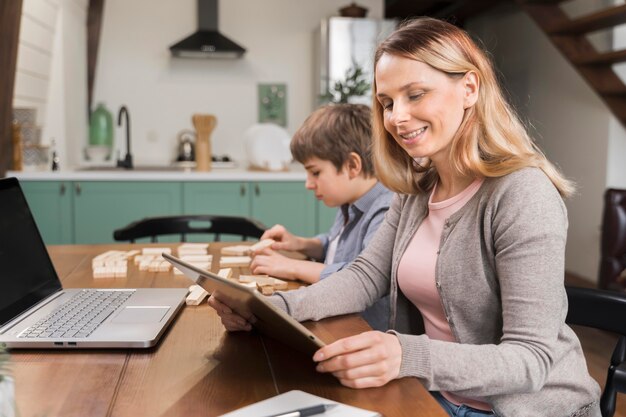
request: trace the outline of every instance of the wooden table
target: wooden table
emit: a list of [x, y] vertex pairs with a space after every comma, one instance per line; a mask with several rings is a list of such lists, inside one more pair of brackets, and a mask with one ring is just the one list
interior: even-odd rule
[[[79, 350], [50, 350], [12, 351], [11, 355], [16, 384], [16, 405], [21, 417], [163, 416], [215, 416], [293, 389], [298, 389], [334, 400], [379, 412], [388, 417], [403, 416], [447, 416], [416, 379], [410, 378], [394, 381], [383, 387], [357, 390], [341, 386], [333, 376], [316, 373], [312, 359], [274, 340], [263, 337], [256, 333], [226, 333], [213, 309], [204, 303], [199, 306], [185, 306], [157, 346], [151, 349]], [[126, 278], [92, 279], [91, 258], [110, 249], [131, 250], [154, 244], [121, 245], [95, 245], [53, 246], [48, 249], [64, 287], [185, 287], [191, 284], [186, 277], [168, 272], [141, 272], [131, 265]], [[370, 329], [363, 320], [354, 314], [305, 324], [323, 340], [327, 342]], [[216, 271], [220, 244], [212, 244], [210, 249], [214, 256], [213, 267]], [[157, 244], [162, 246], [177, 247], [171, 244]]]

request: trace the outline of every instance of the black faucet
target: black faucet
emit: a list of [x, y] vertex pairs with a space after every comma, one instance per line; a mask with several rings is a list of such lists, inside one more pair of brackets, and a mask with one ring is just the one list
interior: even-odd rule
[[119, 159], [117, 161], [117, 167], [122, 167], [126, 169], [133, 169], [132, 156], [130, 152], [130, 118], [129, 113], [127, 108], [124, 104], [119, 110], [118, 115], [118, 126], [121, 126], [122, 122], [122, 115], [125, 115], [126, 127], [126, 154], [123, 160]]

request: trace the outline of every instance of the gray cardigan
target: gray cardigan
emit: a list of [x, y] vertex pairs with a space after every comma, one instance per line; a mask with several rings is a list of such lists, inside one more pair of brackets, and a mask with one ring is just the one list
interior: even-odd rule
[[500, 417], [521, 417], [600, 416], [598, 401], [600, 394], [599, 386], [589, 375], [579, 341], [573, 331], [565, 323], [567, 300], [563, 282], [567, 219], [566, 209], [556, 189], [541, 170], [528, 167], [500, 178], [487, 178], [474, 196], [444, 224], [436, 267], [436, 283], [450, 327], [458, 343], [430, 340], [424, 333], [420, 314], [397, 288], [397, 270], [400, 259], [419, 225], [427, 214], [428, 194], [397, 196], [371, 243], [349, 267], [314, 285], [295, 291], [280, 293], [271, 300], [299, 321], [320, 319], [330, 316], [359, 312], [386, 294], [390, 293], [391, 307], [390, 328], [394, 329], [402, 346], [402, 362], [399, 377], [418, 377], [428, 390], [445, 390], [486, 401]]

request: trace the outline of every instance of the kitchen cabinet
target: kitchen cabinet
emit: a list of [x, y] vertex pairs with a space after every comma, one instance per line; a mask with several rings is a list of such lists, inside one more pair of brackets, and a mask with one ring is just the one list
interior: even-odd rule
[[72, 185], [71, 181], [24, 181], [20, 183], [32, 212], [41, 235], [46, 244], [68, 244], [73, 243], [74, 236], [72, 204]]
[[306, 236], [311, 236], [315, 234], [317, 229], [317, 211], [316, 202], [312, 193], [308, 192], [301, 182], [258, 181], [260, 182], [206, 182], [202, 183], [194, 182], [183, 184], [184, 201], [183, 205], [185, 214], [208, 214], [239, 215], [254, 218], [269, 227], [275, 224], [282, 224], [295, 234]]
[[338, 208], [334, 207], [335, 208], [328, 207], [322, 203], [323, 202], [318, 201], [318, 212], [317, 217], [318, 221], [317, 228], [317, 234], [321, 233], [325, 233], [329, 231], [336, 218]]
[[261, 221], [269, 227], [275, 224], [282, 224], [294, 234], [302, 236], [313, 236], [316, 232], [316, 201], [312, 192], [306, 190], [302, 183], [256, 182], [251, 185], [251, 216]]
[[124, 181], [110, 182], [82, 181], [73, 183], [74, 201], [74, 218], [75, 242], [81, 244], [113, 242], [113, 231], [133, 221], [146, 217], [174, 215], [182, 212], [182, 188], [179, 182], [132, 182]]
[[71, 244], [108, 243], [113, 242], [113, 231], [143, 217], [161, 216], [181, 214], [218, 214], [253, 217], [269, 227], [279, 222], [296, 234], [309, 237], [328, 229], [334, 218], [335, 209], [329, 209], [315, 199], [313, 194], [305, 189], [302, 181], [98, 181], [94, 180], [72, 181], [39, 181], [21, 180], [21, 184], [45, 243], [50, 244]]

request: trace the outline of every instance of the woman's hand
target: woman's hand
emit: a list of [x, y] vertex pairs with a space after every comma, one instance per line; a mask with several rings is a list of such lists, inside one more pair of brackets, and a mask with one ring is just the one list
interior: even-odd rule
[[251, 324], [255, 321], [254, 316], [246, 319], [233, 311], [230, 307], [219, 300], [219, 294], [216, 290], [208, 299], [208, 304], [215, 309], [220, 318], [223, 325], [229, 331], [250, 331], [252, 328]]
[[402, 350], [399, 340], [394, 334], [384, 333], [377, 331], [371, 331], [341, 339], [318, 350], [313, 357], [314, 361], [319, 362], [316, 369], [320, 372], [330, 372], [338, 379], [342, 385], [353, 388], [379, 387], [398, 377], [402, 358]]
[[284, 256], [268, 248], [266, 248], [256, 254], [253, 258], [250, 264], [250, 268], [253, 274], [260, 275], [268, 275], [274, 277], [292, 280], [297, 279], [296, 272], [296, 266], [294, 263], [298, 261]]
[[275, 250], [285, 250], [298, 251], [302, 249], [300, 239], [296, 236], [290, 233], [284, 226], [280, 225], [275, 225], [269, 229], [267, 229], [261, 237], [260, 240], [267, 239], [272, 239], [275, 241], [271, 247]]

